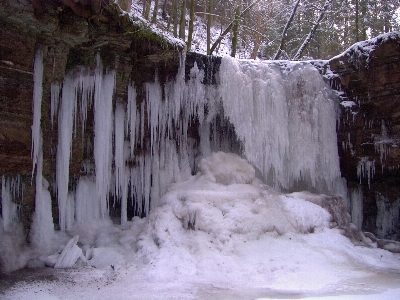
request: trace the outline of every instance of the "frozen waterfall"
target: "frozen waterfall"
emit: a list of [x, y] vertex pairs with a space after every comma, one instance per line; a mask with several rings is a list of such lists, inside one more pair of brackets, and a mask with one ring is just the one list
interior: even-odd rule
[[[56, 186], [59, 215], [59, 225], [61, 230], [69, 229], [76, 222], [81, 224], [109, 218], [110, 204], [119, 208], [121, 222], [125, 223], [133, 215], [144, 216], [151, 210], [173, 182], [186, 179], [197, 171], [197, 164], [201, 158], [217, 151], [234, 152], [244, 157], [258, 169], [261, 177], [269, 185], [277, 189], [286, 191], [309, 190], [320, 193], [346, 193], [340, 175], [338, 153], [336, 141], [336, 114], [334, 96], [317, 71], [312, 65], [302, 62], [265, 62], [241, 61], [226, 57], [222, 58], [216, 84], [204, 83], [204, 71], [195, 64], [185, 77], [185, 62], [183, 58], [178, 73], [174, 79], [161, 84], [155, 75], [155, 81], [139, 85], [132, 81], [127, 85], [127, 99], [115, 97], [116, 74], [113, 70], [104, 71], [99, 55], [96, 70], [82, 68], [66, 75], [61, 85], [54, 81], [51, 86], [51, 121], [58, 124], [58, 140], [56, 160]], [[73, 139], [81, 138], [85, 156], [79, 177], [72, 177], [69, 172]], [[40, 158], [40, 132], [36, 123], [40, 118], [39, 92], [35, 96], [33, 139], [35, 165]], [[36, 56], [35, 68], [40, 76], [41, 55]], [[77, 137], [78, 127], [83, 132], [81, 137]]]

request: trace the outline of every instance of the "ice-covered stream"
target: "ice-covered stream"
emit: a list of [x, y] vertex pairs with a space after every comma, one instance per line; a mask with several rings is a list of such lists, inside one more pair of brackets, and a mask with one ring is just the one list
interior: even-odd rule
[[[15, 297], [26, 299], [34, 293], [44, 299], [110, 299], [190, 299], [227, 298], [296, 297], [361, 293], [382, 293], [396, 285], [400, 270], [400, 256], [377, 248], [373, 241], [362, 236], [361, 246], [356, 246], [342, 232], [353, 227], [340, 221], [334, 212], [344, 208], [325, 205], [329, 194], [347, 194], [340, 172], [336, 139], [336, 110], [334, 97], [315, 68], [306, 63], [238, 61], [225, 56], [222, 60], [216, 85], [203, 85], [204, 72], [195, 64], [185, 81], [184, 62], [175, 78], [162, 85], [157, 79], [138, 88], [133, 81], [127, 87], [127, 99], [115, 99], [116, 72], [111, 70], [104, 71], [99, 57], [94, 72], [84, 68], [66, 75], [62, 83], [52, 83], [51, 120], [57, 121], [58, 135], [54, 188], [50, 188], [42, 173], [42, 137], [40, 127], [40, 116], [34, 115], [33, 136], [33, 152], [36, 187], [36, 207], [29, 246], [12, 244], [19, 232], [9, 179], [3, 179], [2, 200], [9, 204], [0, 219], [0, 254], [2, 260], [9, 259], [19, 263], [5, 265], [8, 271], [24, 266], [32, 267], [78, 268], [55, 271], [61, 282], [18, 284], [3, 295], [8, 299]], [[81, 138], [86, 155], [79, 178], [69, 175], [72, 140]], [[393, 286], [381, 285], [375, 289], [350, 287], [341, 291], [340, 287], [351, 282], [356, 286], [365, 279], [378, 274], [393, 276]], [[41, 53], [36, 56], [34, 112], [39, 112], [42, 80]], [[58, 200], [59, 230], [55, 230], [51, 213], [51, 197]], [[79, 136], [77, 127], [88, 127], [88, 111], [93, 111], [93, 134]], [[119, 208], [118, 224], [112, 221], [108, 211], [114, 206]]]

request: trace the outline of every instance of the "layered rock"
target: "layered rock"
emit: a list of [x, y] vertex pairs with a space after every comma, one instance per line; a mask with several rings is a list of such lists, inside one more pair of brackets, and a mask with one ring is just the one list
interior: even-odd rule
[[342, 176], [346, 177], [349, 187], [349, 197], [353, 192], [353, 198], [360, 197], [362, 192], [363, 205], [361, 206], [363, 218], [362, 226], [364, 230], [371, 231], [381, 237], [399, 237], [400, 167], [400, 32], [388, 33], [373, 39], [355, 44], [342, 54], [331, 59], [328, 63], [325, 73], [331, 80], [331, 85], [337, 90], [342, 92], [340, 109], [341, 113], [338, 125], [338, 142]]

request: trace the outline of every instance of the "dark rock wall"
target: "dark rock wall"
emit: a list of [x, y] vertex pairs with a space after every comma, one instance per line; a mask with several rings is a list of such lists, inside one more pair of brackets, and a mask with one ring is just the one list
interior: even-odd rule
[[[378, 206], [377, 199], [383, 199], [388, 210], [392, 205], [395, 210], [396, 201], [400, 201], [400, 78], [400, 32], [394, 32], [354, 45], [342, 54], [330, 60], [329, 65], [332, 86], [338, 90], [343, 91], [342, 101], [353, 101], [355, 106], [348, 102], [342, 102], [340, 119], [338, 123], [338, 142], [342, 176], [346, 178], [350, 189], [360, 187], [363, 193], [363, 229], [380, 235], [382, 225], [377, 224]], [[388, 230], [387, 235], [398, 238], [399, 230], [399, 221]], [[392, 220], [396, 223], [396, 211]], [[399, 215], [397, 207], [397, 220]]]

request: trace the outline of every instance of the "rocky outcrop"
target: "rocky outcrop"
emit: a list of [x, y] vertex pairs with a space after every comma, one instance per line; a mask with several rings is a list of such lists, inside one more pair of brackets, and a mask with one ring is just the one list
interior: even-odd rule
[[355, 44], [342, 54], [331, 59], [328, 63], [325, 73], [330, 79], [333, 87], [342, 93], [340, 109], [341, 114], [338, 124], [338, 142], [342, 176], [347, 179], [351, 198], [351, 193], [363, 198], [362, 212], [363, 218], [363, 229], [374, 233], [381, 237], [399, 237], [400, 165], [400, 32], [394, 32], [379, 36], [373, 39]]

